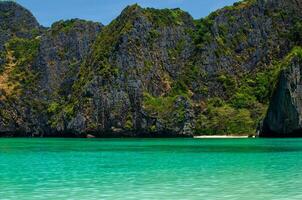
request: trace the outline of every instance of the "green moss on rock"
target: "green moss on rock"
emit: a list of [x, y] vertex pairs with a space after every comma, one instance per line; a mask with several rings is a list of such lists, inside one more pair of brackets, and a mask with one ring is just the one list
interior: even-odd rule
[[12, 63], [7, 63], [7, 65], [13, 65], [13, 68], [9, 75], [9, 81], [15, 83], [13, 84], [18, 83], [21, 88], [19, 89], [29, 89], [34, 86], [33, 85], [37, 79], [38, 73], [32, 69], [31, 70], [31, 66], [37, 57], [40, 43], [40, 39], [26, 39], [20, 38], [14, 37], [16, 38], [11, 39], [6, 45], [7, 52], [11, 53], [12, 58], [8, 58], [5, 60], [11, 60]]

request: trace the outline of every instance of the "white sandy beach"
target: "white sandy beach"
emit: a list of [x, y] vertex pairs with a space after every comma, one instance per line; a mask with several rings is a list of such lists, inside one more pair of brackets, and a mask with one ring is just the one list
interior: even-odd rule
[[211, 136], [194, 136], [195, 139], [237, 139], [246, 138], [250, 138], [250, 137], [246, 135], [247, 136], [233, 136], [229, 135], [231, 136], [227, 135], [213, 135]]

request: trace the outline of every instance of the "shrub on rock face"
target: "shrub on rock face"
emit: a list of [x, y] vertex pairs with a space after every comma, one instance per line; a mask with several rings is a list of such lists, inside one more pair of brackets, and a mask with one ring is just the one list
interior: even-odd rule
[[294, 25], [291, 30], [290, 35], [291, 40], [295, 42], [296, 44], [301, 45], [302, 45], [302, 21], [298, 20], [300, 21], [297, 21]]
[[8, 76], [7, 81], [6, 79], [7, 84], [15, 85], [16, 86], [11, 88], [16, 90], [10, 92], [12, 93], [25, 92], [35, 86], [35, 84], [38, 79], [38, 75], [32, 67], [32, 65], [37, 57], [40, 41], [39, 39], [28, 39], [14, 37], [6, 43], [6, 62], [4, 66], [2, 77]]
[[230, 106], [224, 103], [219, 105], [211, 104], [207, 106], [207, 111], [202, 114], [197, 118], [196, 127], [196, 134], [208, 134], [212, 135], [227, 134], [225, 135], [232, 134], [243, 134], [252, 133], [256, 122], [252, 119], [250, 111], [246, 109], [237, 109]]

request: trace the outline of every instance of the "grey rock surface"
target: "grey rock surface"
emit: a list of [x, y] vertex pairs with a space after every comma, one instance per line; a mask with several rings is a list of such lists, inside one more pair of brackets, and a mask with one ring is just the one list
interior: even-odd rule
[[266, 117], [264, 121], [260, 136], [267, 137], [293, 137], [302, 136], [302, 76], [302, 60], [298, 57], [294, 57], [282, 72], [281, 72], [278, 83], [271, 101], [269, 109]]

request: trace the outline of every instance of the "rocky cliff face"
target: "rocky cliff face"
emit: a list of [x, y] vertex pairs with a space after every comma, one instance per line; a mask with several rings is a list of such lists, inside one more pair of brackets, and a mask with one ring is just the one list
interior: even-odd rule
[[[76, 103], [72, 102], [74, 112], [68, 127], [79, 132], [92, 132], [96, 134], [108, 133], [137, 135], [154, 134], [178, 135], [186, 134], [184, 127], [186, 123], [193, 123], [187, 119], [176, 120], [181, 109], [181, 115], [185, 115], [191, 111], [187, 98], [179, 96], [172, 98], [168, 104], [159, 111], [146, 107], [145, 102], [146, 98], [164, 96], [170, 92], [173, 82], [180, 74], [193, 50], [192, 40], [187, 31], [194, 28], [193, 19], [186, 13], [180, 10], [165, 10], [143, 9], [137, 5], [125, 8], [122, 14], [99, 35], [90, 54], [82, 67], [79, 80], [74, 84]], [[167, 113], [162, 117], [162, 110]], [[183, 104], [188, 104], [186, 109]]]
[[0, 76], [0, 106], [1, 110], [0, 115], [0, 131], [5, 135], [30, 136], [38, 136], [47, 134], [54, 137], [57, 133], [52, 129], [48, 109], [51, 109], [53, 101], [59, 102], [64, 100], [70, 94], [70, 90], [76, 77], [82, 61], [89, 51], [91, 46], [102, 26], [101, 24], [79, 20], [60, 21], [56, 23], [50, 28], [41, 28], [29, 11], [14, 3], [10, 2], [0, 2], [0, 13], [8, 13], [5, 21], [1, 21], [4, 25], [2, 30], [8, 33], [9, 37], [5, 37], [2, 53], [5, 59]]
[[100, 31], [102, 26], [102, 24], [75, 19], [74, 20], [62, 21], [57, 22], [41, 36], [38, 56], [36, 65], [41, 68], [41, 76], [43, 77], [42, 84], [49, 93], [59, 92], [63, 96], [67, 96], [75, 79], [82, 61], [88, 53], [93, 42]]
[[221, 87], [217, 87], [217, 76], [223, 74], [238, 79], [236, 78], [251, 72], [253, 77], [254, 72], [269, 68], [269, 67], [276, 59], [284, 57], [291, 49], [293, 45], [287, 35], [293, 26], [296, 19], [301, 19], [301, 12], [302, 6], [300, 1], [290, 0], [286, 1], [282, 0], [259, 0], [255, 1], [244, 1], [233, 6], [216, 11], [206, 18], [201, 20], [196, 24], [199, 28], [198, 33], [195, 39], [197, 46], [196, 65], [200, 66], [209, 76], [200, 78], [202, 84], [205, 82], [212, 82], [208, 85], [209, 89], [209, 95], [214, 96], [229, 96], [225, 92], [225, 88]]
[[5, 56], [3, 52], [4, 52], [5, 48], [4, 46], [6, 42], [14, 36], [24, 38], [30, 38], [34, 36], [35, 35], [39, 34], [41, 28], [37, 21], [31, 13], [23, 7], [12, 2], [1, 2], [0, 7], [0, 69], [2, 69], [4, 62]]
[[302, 111], [302, 81], [301, 77], [302, 67], [302, 48], [297, 48], [281, 63], [282, 70], [278, 79], [279, 79], [274, 92], [267, 115], [263, 123], [263, 128], [260, 136], [269, 137], [302, 137], [302, 117], [301, 119]]
[[[59, 21], [50, 28], [40, 28], [28, 11], [13, 3], [0, 3], [0, 14], [9, 5], [12, 19], [16, 24], [22, 24], [25, 18], [29, 21], [22, 31], [29, 29], [34, 33], [27, 35], [16, 32], [2, 40], [2, 69], [0, 73], [0, 130], [2, 134], [33, 136], [85, 136], [91, 134], [101, 137], [111, 136], [190, 136], [194, 134], [240, 134], [253, 133], [264, 116], [272, 93], [271, 85], [275, 83], [280, 70], [276, 65], [295, 45], [301, 45], [302, 31], [301, 18], [302, 3], [296, 0], [248, 0], [224, 8], [213, 13], [204, 19], [195, 20], [187, 13], [179, 9], [144, 9], [137, 5], [127, 7], [120, 16], [107, 26], [96, 23], [79, 20]], [[15, 28], [2, 28], [1, 31], [9, 32]]]

